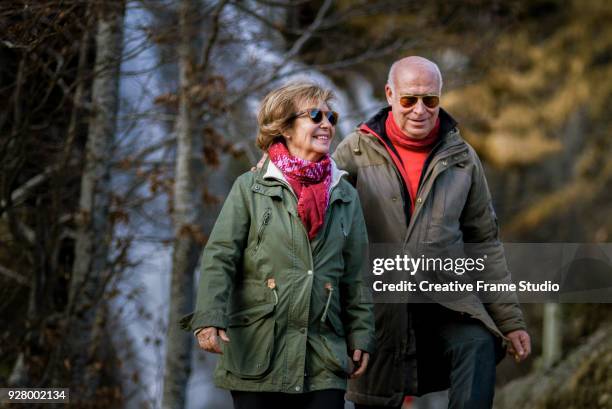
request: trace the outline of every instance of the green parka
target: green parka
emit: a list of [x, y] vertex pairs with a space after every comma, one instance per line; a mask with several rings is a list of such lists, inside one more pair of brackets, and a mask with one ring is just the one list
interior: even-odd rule
[[182, 320], [183, 327], [188, 330], [211, 326], [226, 329], [230, 342], [222, 345], [222, 352], [213, 378], [218, 387], [232, 390], [298, 393], [331, 388], [345, 389], [349, 366], [349, 351], [359, 349], [372, 353], [374, 348], [373, 306], [362, 287], [361, 270], [367, 239], [361, 207], [355, 190], [342, 176], [347, 173], [340, 171], [333, 165], [330, 199], [324, 225], [311, 243], [298, 215], [296, 196], [278, 168], [268, 160], [260, 171], [244, 173], [234, 183], [210, 236], [203, 254], [200, 281], [195, 312]]
[[[412, 215], [410, 211], [409, 196], [401, 177], [383, 142], [387, 137], [383, 127], [389, 111], [387, 107], [344, 139], [333, 154], [339, 167], [349, 173], [348, 179], [357, 189], [364, 213], [370, 244], [385, 243], [401, 244], [410, 249], [428, 243], [443, 245], [462, 243], [490, 243], [489, 262], [497, 261], [501, 267], [505, 266], [504, 250], [499, 240], [499, 229], [482, 165], [475, 151], [461, 137], [452, 117], [441, 108], [439, 139], [426, 161], [423, 169]], [[375, 306], [377, 353], [364, 376], [349, 383], [348, 399], [361, 404], [399, 407], [405, 395], [420, 395], [441, 388], [419, 382], [416, 362], [417, 354], [409, 306], [405, 304], [377, 304]], [[525, 328], [521, 310], [516, 302], [483, 305], [477, 297], [467, 297], [460, 302], [443, 304], [448, 308], [461, 312], [479, 320], [495, 335], [502, 338], [510, 331]], [[502, 282], [509, 280], [508, 269], [501, 268], [502, 277], [487, 277]], [[442, 385], [445, 376], [441, 369]]]

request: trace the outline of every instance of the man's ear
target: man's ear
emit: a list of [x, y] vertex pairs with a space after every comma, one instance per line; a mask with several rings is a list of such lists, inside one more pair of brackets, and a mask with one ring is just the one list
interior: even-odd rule
[[389, 105], [392, 105], [393, 99], [393, 92], [389, 84], [386, 84], [385, 87], [385, 93], [387, 101]]

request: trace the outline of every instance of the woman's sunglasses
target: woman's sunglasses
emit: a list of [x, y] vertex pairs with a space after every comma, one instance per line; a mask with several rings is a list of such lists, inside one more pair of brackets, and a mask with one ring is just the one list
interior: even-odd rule
[[402, 95], [399, 100], [400, 104], [403, 108], [409, 108], [414, 107], [417, 103], [419, 99], [422, 99], [424, 105], [428, 108], [436, 108], [439, 104], [440, 97], [437, 95]]
[[332, 126], [336, 125], [338, 121], [339, 115], [336, 111], [327, 111], [316, 108], [312, 108], [297, 112], [288, 119], [296, 118], [308, 113], [309, 118], [315, 123], [320, 123], [323, 119], [324, 115]]

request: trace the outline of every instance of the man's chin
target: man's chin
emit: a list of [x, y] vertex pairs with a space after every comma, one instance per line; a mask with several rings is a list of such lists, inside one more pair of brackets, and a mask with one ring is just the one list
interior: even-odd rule
[[420, 139], [425, 138], [428, 134], [430, 132], [423, 132], [425, 131], [421, 128], [422, 129], [404, 129], [404, 132], [411, 137], [416, 139]]

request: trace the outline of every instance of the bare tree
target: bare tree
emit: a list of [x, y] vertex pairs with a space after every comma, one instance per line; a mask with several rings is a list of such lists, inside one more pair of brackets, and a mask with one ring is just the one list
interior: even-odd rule
[[203, 141], [201, 122], [198, 113], [197, 101], [194, 96], [198, 83], [197, 50], [194, 38], [197, 34], [198, 12], [198, 3], [191, 0], [184, 0], [180, 2], [179, 19], [179, 109], [176, 125], [176, 155], [173, 216], [174, 232], [169, 314], [169, 323], [166, 353], [166, 364], [162, 407], [169, 409], [182, 409], [185, 404], [187, 382], [190, 374], [192, 336], [181, 330], [175, 323], [192, 308], [193, 302], [194, 272], [202, 245], [201, 230], [203, 158], [202, 159]]
[[96, 368], [92, 360], [96, 352], [96, 343], [103, 328], [100, 304], [105, 284], [109, 278], [108, 259], [112, 236], [112, 227], [109, 220], [109, 210], [111, 201], [110, 178], [112, 151], [117, 129], [117, 113], [119, 105], [119, 71], [122, 53], [124, 8], [123, 1], [97, 5], [98, 25], [95, 37], [96, 47], [95, 71], [97, 74], [93, 82], [92, 101], [93, 112], [89, 124], [89, 131], [86, 149], [85, 165], [81, 181], [81, 190], [79, 204], [79, 222], [72, 278], [70, 289], [68, 310], [72, 316], [69, 341], [71, 354], [72, 386], [82, 398], [92, 397], [98, 383]]
[[[0, 20], [3, 27], [0, 44], [0, 59], [4, 62], [0, 74], [0, 96], [6, 103], [0, 113], [0, 228], [0, 272], [2, 276], [0, 308], [3, 328], [0, 351], [1, 366], [13, 368], [7, 376], [7, 384], [23, 386], [47, 386], [59, 359], [57, 334], [65, 334], [60, 328], [67, 299], [67, 285], [72, 267], [74, 240], [72, 224], [78, 192], [82, 146], [86, 136], [85, 115], [76, 115], [85, 112], [81, 103], [90, 96], [93, 62], [89, 38], [95, 21], [88, 5], [81, 3], [62, 4], [53, 0], [36, 2], [13, 2], [0, 5]], [[14, 312], [24, 311], [23, 315]]]

